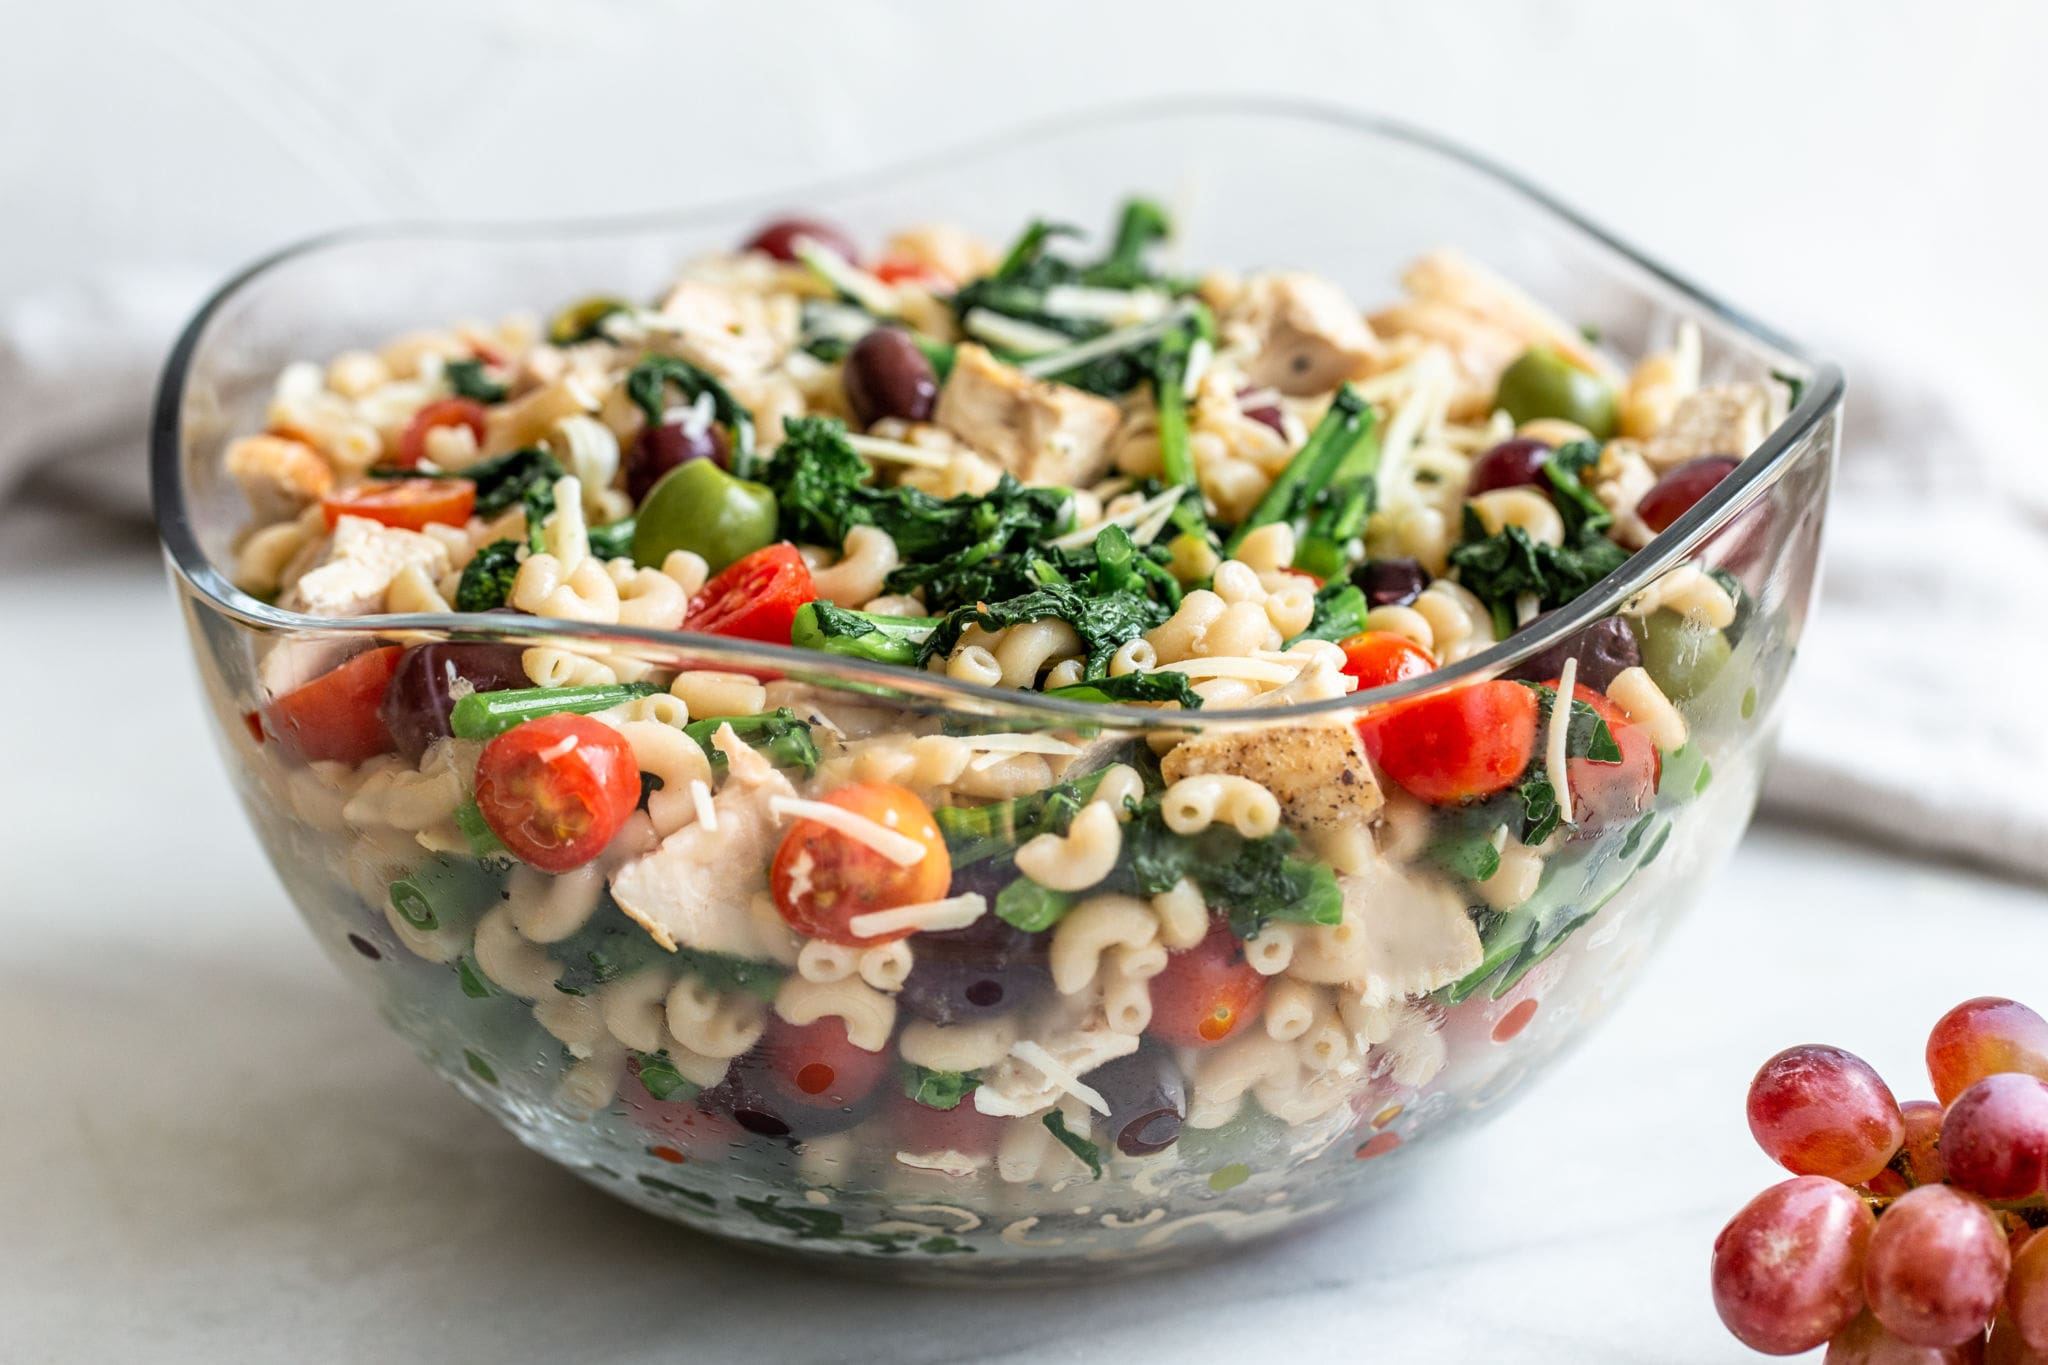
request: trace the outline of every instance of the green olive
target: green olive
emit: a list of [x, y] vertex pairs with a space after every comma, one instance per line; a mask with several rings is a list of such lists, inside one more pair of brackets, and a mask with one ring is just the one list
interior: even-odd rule
[[1518, 425], [1539, 418], [1563, 419], [1583, 427], [1595, 438], [1604, 441], [1616, 434], [1618, 418], [1615, 393], [1607, 383], [1575, 366], [1554, 351], [1540, 347], [1529, 349], [1504, 371], [1499, 382], [1495, 407], [1506, 410]]
[[694, 459], [669, 472], [649, 491], [639, 508], [631, 550], [636, 564], [658, 568], [670, 552], [688, 549], [704, 558], [713, 574], [776, 539], [778, 507], [775, 495], [768, 487], [729, 475], [711, 459]]
[[1710, 685], [1728, 660], [1732, 649], [1724, 632], [1694, 624], [1681, 614], [1668, 610], [1659, 610], [1645, 618], [1631, 618], [1631, 626], [1639, 644], [1644, 668], [1668, 697], [1678, 702], [1696, 697]]
[[552, 344], [565, 346], [588, 340], [599, 335], [599, 323], [616, 313], [630, 311], [631, 305], [622, 299], [609, 296], [591, 296], [565, 307], [550, 320], [547, 337]]

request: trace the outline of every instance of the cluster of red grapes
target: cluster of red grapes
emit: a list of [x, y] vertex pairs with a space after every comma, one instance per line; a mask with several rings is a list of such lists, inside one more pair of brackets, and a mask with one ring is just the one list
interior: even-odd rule
[[2048, 1210], [2048, 1021], [2018, 1002], [1986, 996], [1961, 1004], [1937, 1022], [1927, 1045], [1927, 1066], [1939, 1102], [1900, 1103], [1872, 1067], [1846, 1050], [1823, 1045], [1793, 1047], [1766, 1062], [1751, 1085], [1747, 1109], [1751, 1131], [1766, 1153], [1796, 1175], [1753, 1199], [1723, 1230], [1713, 1247], [1712, 1288], [1720, 1318], [1742, 1342], [1766, 1354], [1792, 1355], [1828, 1343], [1826, 1365], [2048, 1365]]

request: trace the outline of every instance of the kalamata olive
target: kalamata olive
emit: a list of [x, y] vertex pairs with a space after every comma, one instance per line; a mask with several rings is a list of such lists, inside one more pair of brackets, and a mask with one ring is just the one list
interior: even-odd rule
[[1099, 1092], [1111, 1110], [1107, 1122], [1120, 1152], [1133, 1157], [1159, 1152], [1178, 1140], [1186, 1113], [1186, 1082], [1177, 1064], [1166, 1050], [1148, 1042], [1136, 1052], [1111, 1061], [1087, 1073], [1084, 1081]]
[[[1566, 659], [1577, 658], [1576, 684], [1603, 692], [1619, 672], [1642, 663], [1639, 644], [1624, 617], [1610, 617], [1597, 621], [1524, 661], [1507, 674], [1508, 678], [1543, 681], [1559, 677]], [[1534, 629], [1550, 612], [1537, 617], [1526, 629]]]
[[864, 427], [886, 417], [922, 422], [932, 414], [939, 387], [932, 363], [904, 331], [898, 328], [885, 326], [872, 329], [856, 343], [848, 355], [843, 373], [844, 390], [854, 415]]
[[1237, 397], [1240, 401], [1240, 411], [1245, 418], [1266, 425], [1277, 433], [1285, 435], [1284, 414], [1277, 400], [1247, 407], [1242, 405], [1242, 400], [1261, 391], [1246, 387], [1238, 392]]
[[1498, 443], [1475, 460], [1468, 477], [1468, 496], [1495, 490], [1523, 486], [1546, 487], [1548, 482], [1542, 470], [1553, 452], [1547, 443], [1531, 438], [1517, 437]]
[[775, 220], [762, 227], [744, 246], [744, 250], [760, 251], [785, 262], [796, 262], [795, 241], [800, 237], [807, 237], [851, 262], [858, 259], [857, 250], [850, 238], [839, 228], [817, 220], [791, 216]]
[[965, 929], [917, 935], [912, 968], [897, 997], [902, 1006], [914, 1015], [942, 1025], [990, 1017], [1016, 1008], [1042, 995], [1051, 982], [1046, 960], [1048, 934], [1032, 934], [1009, 925], [990, 912]]
[[415, 763], [434, 741], [450, 734], [449, 716], [457, 696], [457, 682], [468, 684], [464, 691], [489, 691], [532, 686], [523, 668], [521, 647], [491, 643], [436, 642], [411, 647], [401, 655], [382, 702], [382, 716], [401, 753]]
[[806, 1025], [792, 1025], [773, 1015], [757, 1045], [732, 1063], [722, 1081], [698, 1095], [697, 1104], [708, 1112], [727, 1115], [741, 1127], [760, 1136], [805, 1138], [842, 1131], [864, 1120], [882, 1100], [894, 1068], [889, 1051], [868, 1052], [852, 1044], [842, 1021], [828, 1017]]
[[709, 458], [725, 468], [730, 460], [730, 441], [723, 428], [709, 424], [695, 431], [681, 423], [664, 423], [644, 430], [625, 460], [625, 489], [637, 506], [664, 475], [684, 463]]
[[1369, 606], [1405, 606], [1413, 603], [1428, 586], [1431, 576], [1418, 560], [1411, 558], [1370, 559], [1353, 573], [1353, 582], [1364, 592]]
[[1740, 463], [1738, 457], [1726, 455], [1709, 455], [1696, 458], [1667, 471], [1642, 497], [1636, 507], [1637, 515], [1652, 532], [1662, 532], [1699, 502]]

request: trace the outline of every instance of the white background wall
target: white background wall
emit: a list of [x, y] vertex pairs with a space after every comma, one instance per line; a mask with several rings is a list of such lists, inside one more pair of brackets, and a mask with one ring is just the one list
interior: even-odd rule
[[1517, 166], [1651, 251], [1787, 329], [1855, 358], [1868, 349], [1938, 350], [2029, 385], [2043, 359], [2039, 315], [2048, 302], [2042, 176], [2048, 7], [2037, 3], [1630, 3], [1619, 0], [1470, 3], [920, 3], [687, 4], [676, 0], [358, 0], [314, 5], [237, 0], [0, 1], [0, 308], [32, 290], [117, 269], [190, 266], [217, 273], [282, 240], [348, 222], [398, 216], [511, 217], [647, 209], [773, 188], [886, 161], [1078, 105], [1151, 93], [1214, 90], [1293, 93], [1346, 102], [1434, 127]]

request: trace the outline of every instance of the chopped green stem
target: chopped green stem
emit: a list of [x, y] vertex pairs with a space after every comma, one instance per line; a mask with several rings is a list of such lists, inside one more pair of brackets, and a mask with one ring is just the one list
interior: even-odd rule
[[1248, 518], [1235, 530], [1225, 545], [1225, 552], [1232, 555], [1252, 531], [1275, 522], [1300, 520], [1318, 493], [1326, 488], [1358, 447], [1372, 436], [1375, 420], [1373, 409], [1348, 383], [1339, 389], [1329, 409], [1310, 437], [1273, 482]]
[[1001, 855], [1040, 833], [1061, 831], [1100, 785], [1106, 770], [1100, 770], [1070, 782], [1022, 797], [979, 807], [945, 807], [934, 812], [934, 818], [947, 844], [955, 867]]
[[788, 707], [754, 715], [705, 717], [683, 726], [684, 732], [706, 752], [715, 774], [722, 774], [728, 764], [727, 756], [713, 745], [713, 738], [722, 726], [731, 726], [738, 739], [761, 752], [777, 767], [801, 767], [808, 773], [818, 765], [820, 754], [808, 724], [799, 719]]
[[515, 689], [473, 693], [458, 700], [452, 709], [450, 722], [454, 736], [465, 739], [489, 739], [528, 720], [559, 712], [592, 713], [662, 690], [651, 683], [633, 683], [574, 687]]
[[915, 666], [922, 646], [941, 622], [940, 618], [897, 617], [849, 610], [821, 600], [812, 602], [799, 609], [792, 627], [791, 642], [794, 646], [875, 662]]

